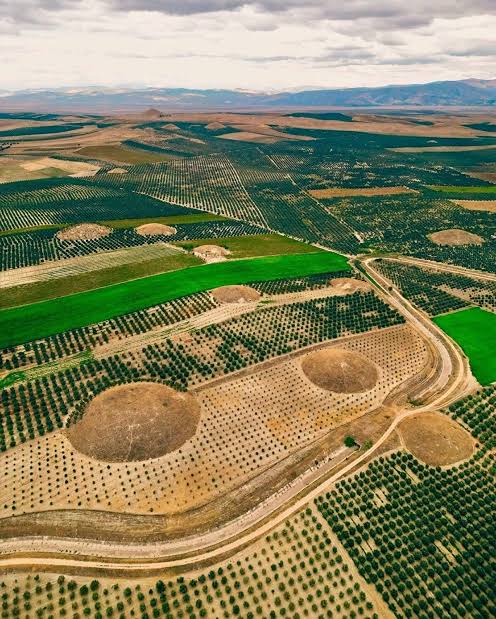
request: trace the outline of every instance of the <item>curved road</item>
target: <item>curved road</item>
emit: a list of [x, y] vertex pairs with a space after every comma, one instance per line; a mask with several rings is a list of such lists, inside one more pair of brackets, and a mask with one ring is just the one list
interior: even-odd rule
[[458, 399], [477, 386], [463, 353], [440, 329], [406, 300], [373, 266], [374, 258], [364, 258], [360, 263], [365, 271], [371, 278], [378, 294], [394, 307], [426, 338], [436, 347], [440, 356], [441, 368], [436, 380], [436, 390], [430, 386], [424, 390], [429, 401], [427, 405], [404, 411], [397, 416], [387, 430], [373, 446], [333, 474], [323, 468], [308, 482], [300, 481], [243, 517], [219, 529], [201, 536], [168, 543], [152, 544], [148, 547], [94, 542], [86, 540], [73, 540], [50, 538], [16, 538], [0, 542], [0, 570], [38, 567], [42, 569], [111, 571], [135, 575], [172, 568], [193, 566], [199, 563], [211, 561], [233, 553], [259, 538], [283, 522], [329, 488], [333, 484], [362, 464], [384, 445], [401, 421], [420, 412], [436, 410]]

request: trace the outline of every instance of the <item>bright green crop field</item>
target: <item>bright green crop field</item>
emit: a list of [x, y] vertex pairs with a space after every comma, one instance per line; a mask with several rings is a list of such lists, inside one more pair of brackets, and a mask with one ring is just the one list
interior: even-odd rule
[[496, 314], [477, 308], [470, 308], [435, 317], [434, 321], [451, 337], [459, 344], [469, 359], [472, 371], [480, 384], [484, 386], [496, 381]]
[[316, 253], [272, 256], [201, 265], [133, 280], [89, 291], [0, 311], [0, 348], [11, 346], [76, 328], [82, 327], [188, 295], [221, 286], [271, 280], [345, 270], [350, 269], [346, 257], [333, 253], [320, 251]]

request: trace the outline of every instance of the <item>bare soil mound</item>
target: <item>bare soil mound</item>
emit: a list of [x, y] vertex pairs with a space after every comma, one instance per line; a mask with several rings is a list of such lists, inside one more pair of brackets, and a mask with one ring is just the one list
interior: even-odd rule
[[191, 394], [178, 392], [171, 388], [158, 383], [141, 382], [122, 385], [108, 389], [97, 396], [89, 403], [81, 420], [66, 429], [66, 434], [75, 449], [86, 455], [99, 460], [110, 462], [141, 461], [162, 456], [177, 449], [195, 434], [200, 417], [200, 406]]
[[468, 459], [474, 453], [474, 441], [471, 435], [457, 423], [445, 415], [436, 413], [419, 413], [418, 415], [407, 418], [400, 423], [398, 428], [402, 442], [409, 451], [416, 457], [427, 464], [437, 466], [450, 465]]
[[330, 280], [329, 282], [332, 287], [340, 291], [344, 294], [351, 294], [355, 292], [367, 292], [371, 290], [370, 285], [364, 281], [352, 278], [338, 278]]
[[377, 366], [358, 353], [338, 348], [327, 348], [310, 353], [302, 359], [302, 368], [304, 373], [309, 380], [320, 388], [337, 393], [360, 393], [370, 390], [376, 385], [379, 375]]
[[178, 126], [172, 123], [168, 123], [163, 126], [163, 128], [172, 131], [179, 131], [180, 129]]
[[164, 224], [156, 223], [148, 223], [137, 227], [135, 229], [138, 234], [142, 236], [166, 235], [168, 236], [176, 234], [177, 231], [176, 228]]
[[92, 240], [108, 236], [112, 231], [112, 229], [98, 224], [87, 223], [83, 223], [63, 229], [56, 233], [56, 237], [61, 240]]
[[224, 260], [231, 252], [223, 247], [215, 245], [203, 245], [197, 247], [193, 249], [193, 254], [207, 262], [216, 262]]
[[127, 170], [123, 168], [114, 168], [110, 170], [109, 170], [108, 174], [127, 174]]
[[211, 291], [211, 293], [215, 300], [221, 303], [240, 303], [245, 302], [258, 301], [261, 296], [258, 291], [251, 287], [243, 285], [231, 285], [217, 288]]
[[449, 245], [453, 246], [466, 245], [480, 245], [485, 241], [482, 237], [467, 231], [460, 229], [449, 229], [436, 232], [428, 235], [433, 242], [439, 245]]
[[222, 123], [213, 121], [212, 123], [206, 125], [206, 128], [210, 130], [220, 130], [226, 128]]

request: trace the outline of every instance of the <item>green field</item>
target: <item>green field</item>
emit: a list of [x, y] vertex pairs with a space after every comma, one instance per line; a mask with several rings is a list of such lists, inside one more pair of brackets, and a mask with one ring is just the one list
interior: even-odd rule
[[480, 384], [484, 386], [496, 381], [496, 314], [477, 308], [470, 308], [439, 316], [434, 318], [435, 322], [451, 337], [459, 344], [469, 359], [472, 371]]
[[163, 161], [168, 161], [178, 157], [172, 157], [171, 155], [146, 151], [141, 151], [124, 147], [119, 145], [97, 145], [93, 146], [86, 146], [75, 152], [86, 157], [102, 160], [127, 164], [152, 163]]
[[293, 254], [314, 253], [325, 251], [305, 243], [286, 237], [276, 234], [268, 234], [264, 235], [253, 235], [219, 238], [209, 238], [172, 242], [173, 245], [179, 246], [189, 250], [199, 246], [209, 244], [217, 245], [227, 248], [231, 253], [231, 258], [247, 258], [259, 256], [280, 255], [289, 253]]
[[478, 193], [487, 194], [492, 193], [496, 194], [496, 186], [430, 186], [429, 188], [434, 191], [449, 193]]
[[0, 311], [0, 347], [7, 347], [62, 332], [74, 328], [85, 326], [191, 294], [224, 285], [245, 283], [344, 270], [350, 268], [345, 257], [329, 252], [274, 256], [202, 265], [134, 280], [90, 291]]

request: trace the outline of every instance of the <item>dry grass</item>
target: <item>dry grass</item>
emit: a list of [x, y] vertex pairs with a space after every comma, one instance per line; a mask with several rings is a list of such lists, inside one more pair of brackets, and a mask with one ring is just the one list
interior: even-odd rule
[[370, 196], [393, 195], [412, 193], [418, 193], [418, 192], [407, 187], [399, 186], [394, 187], [381, 187], [359, 188], [330, 188], [314, 190], [310, 190], [308, 193], [316, 199], [321, 199], [339, 197], [362, 196]]
[[496, 200], [450, 200], [454, 203], [468, 210], [477, 211], [484, 211], [493, 213], [496, 212]]
[[403, 444], [414, 456], [427, 464], [434, 466], [450, 465], [468, 459], [474, 453], [474, 441], [470, 434], [457, 423], [446, 416], [436, 413], [420, 413], [420, 414], [406, 419], [399, 424], [398, 429]]
[[323, 389], [337, 393], [360, 393], [368, 391], [376, 385], [379, 377], [379, 372], [377, 366], [356, 352], [335, 348], [326, 348], [309, 354], [303, 359], [302, 368], [305, 375], [311, 382]]
[[190, 394], [178, 392], [162, 384], [143, 382], [121, 385], [108, 389], [95, 397], [88, 405], [82, 419], [66, 430], [67, 437], [76, 450], [92, 458], [107, 462], [126, 462], [147, 460], [159, 457], [176, 450], [195, 434], [200, 417], [200, 408], [195, 398]]
[[430, 234], [428, 237], [433, 242], [438, 245], [458, 246], [465, 245], [480, 245], [485, 241], [482, 237], [467, 231], [459, 229], [447, 229]]
[[261, 296], [258, 291], [251, 287], [242, 285], [234, 285], [230, 286], [225, 286], [217, 288], [211, 291], [211, 293], [215, 300], [220, 303], [243, 303], [247, 302], [258, 301]]

